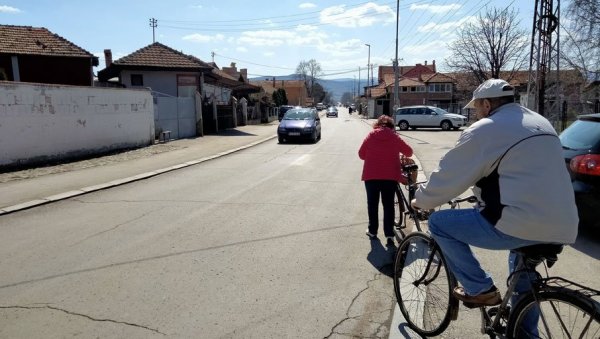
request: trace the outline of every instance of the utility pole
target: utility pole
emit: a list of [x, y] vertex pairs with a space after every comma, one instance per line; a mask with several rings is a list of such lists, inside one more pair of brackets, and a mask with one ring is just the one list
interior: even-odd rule
[[215, 53], [213, 50], [211, 53], [212, 61], [213, 64], [214, 62]]
[[154, 44], [155, 42], [155, 29], [157, 26], [157, 19], [153, 18], [149, 19], [150, 23], [150, 27], [152, 27], [153, 41]]
[[393, 64], [394, 68], [394, 74], [395, 78], [394, 83], [394, 88], [393, 111], [398, 107], [399, 103], [399, 81], [398, 48], [398, 40], [399, 18], [399, 0], [397, 0], [396, 26], [396, 30], [395, 51], [395, 59]]
[[360, 91], [361, 85], [361, 68], [359, 65], [358, 69], [359, 73], [358, 84], [358, 97], [360, 97], [361, 93], [361, 89]]
[[[368, 46], [368, 56], [367, 73], [367, 87], [369, 87], [369, 75], [370, 61], [370, 50], [371, 46], [370, 44], [366, 44], [364, 45]], [[370, 98], [370, 88], [369, 88], [368, 95]]]
[[[553, 7], [553, 0], [536, 0], [532, 34], [529, 71], [528, 92], [528, 100], [527, 107], [546, 117], [551, 121], [557, 121], [559, 116], [560, 102], [559, 55], [559, 43], [560, 0], [557, 0], [557, 6]], [[546, 80], [551, 80], [554, 84], [554, 93], [546, 93]]]

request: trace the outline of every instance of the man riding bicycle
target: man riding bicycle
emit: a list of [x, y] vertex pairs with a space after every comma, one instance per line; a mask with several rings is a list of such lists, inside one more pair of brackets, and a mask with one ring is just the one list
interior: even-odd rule
[[[463, 132], [454, 147], [441, 160], [437, 169], [431, 174], [428, 182], [419, 186], [412, 204], [414, 208], [431, 209], [441, 205], [458, 196], [471, 187], [480, 202], [477, 208], [442, 210], [433, 213], [429, 218], [429, 230], [444, 254], [449, 268], [461, 285], [453, 291], [454, 296], [470, 307], [498, 305], [501, 301], [501, 296], [490, 275], [482, 269], [469, 246], [495, 250], [508, 250], [540, 243], [552, 243], [569, 244], [574, 242], [577, 235], [578, 219], [572, 186], [565, 166], [560, 142], [551, 124], [542, 116], [514, 102], [514, 89], [505, 80], [491, 79], [481, 84], [473, 93], [473, 98], [465, 108], [474, 108], [478, 121]], [[514, 261], [515, 255], [510, 254], [509, 263], [511, 272], [516, 265]], [[519, 283], [518, 290], [523, 290], [529, 286], [526, 280]]]

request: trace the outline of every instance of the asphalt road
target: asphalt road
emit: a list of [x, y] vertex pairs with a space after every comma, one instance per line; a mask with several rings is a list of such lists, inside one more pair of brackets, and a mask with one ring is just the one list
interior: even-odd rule
[[[379, 241], [369, 242], [364, 234], [367, 222], [364, 187], [360, 180], [361, 164], [356, 151], [370, 127], [365, 121], [342, 110], [339, 118], [323, 118], [323, 139], [317, 143], [278, 144], [275, 140], [211, 161], [129, 184], [2, 216], [0, 230], [0, 338], [97, 337], [134, 338], [357, 338], [414, 337], [400, 321], [392, 320], [395, 300], [390, 272], [395, 248], [387, 248]], [[598, 241], [584, 235], [562, 255], [552, 271], [598, 289], [600, 273]], [[452, 145], [459, 133], [419, 130], [402, 133], [415, 150], [425, 171], [430, 173], [439, 159]], [[458, 319], [443, 336], [449, 338], [478, 338], [478, 313], [462, 309]], [[502, 283], [506, 273], [506, 258], [502, 252], [477, 251], [484, 266]]]
[[323, 139], [317, 143], [279, 144], [274, 140], [231, 155], [145, 180], [2, 216], [0, 253], [0, 338], [95, 337], [126, 338], [312, 338], [387, 337], [395, 303], [391, 279], [387, 275], [394, 248], [386, 249], [380, 242], [369, 242], [364, 233], [367, 219], [363, 185], [360, 180], [361, 162], [357, 156], [357, 149], [370, 127], [365, 121], [343, 112], [339, 118], [323, 118]]

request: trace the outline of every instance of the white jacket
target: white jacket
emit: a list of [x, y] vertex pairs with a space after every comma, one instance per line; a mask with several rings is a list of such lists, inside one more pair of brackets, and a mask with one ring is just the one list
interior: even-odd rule
[[441, 160], [438, 168], [431, 174], [428, 182], [420, 186], [416, 193], [417, 206], [429, 209], [439, 206], [456, 197], [472, 186], [474, 192], [483, 203], [480, 210], [483, 216], [501, 232], [518, 238], [545, 242], [570, 244], [576, 240], [578, 225], [578, 218], [572, 185], [566, 168], [561, 145], [554, 129], [544, 117], [517, 104], [513, 103], [501, 106], [489, 116], [475, 123], [463, 132], [456, 144]]

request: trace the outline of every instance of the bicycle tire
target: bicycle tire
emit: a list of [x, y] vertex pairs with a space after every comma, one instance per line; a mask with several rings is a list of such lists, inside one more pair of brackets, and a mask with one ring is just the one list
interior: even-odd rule
[[403, 221], [404, 203], [400, 185], [397, 185], [397, 186], [394, 198], [394, 223], [395, 227], [402, 228], [404, 228], [406, 225], [403, 226]]
[[[531, 292], [523, 296], [511, 312], [507, 326], [507, 337], [516, 339], [527, 338], [591, 338], [595, 339], [600, 338], [600, 304], [592, 299], [572, 291], [558, 290], [541, 290], [535, 295]], [[541, 315], [536, 327], [533, 331], [526, 329], [523, 323], [530, 312], [537, 311], [538, 301], [540, 305]]]
[[455, 317], [458, 310], [458, 300], [453, 297], [451, 292], [456, 284], [456, 280], [449, 272], [444, 258], [440, 251], [436, 249], [427, 278], [432, 280], [415, 285], [416, 281], [424, 274], [430, 254], [433, 249], [433, 239], [428, 235], [421, 232], [415, 232], [410, 234], [400, 243], [394, 263], [394, 289], [400, 310], [410, 328], [422, 336], [433, 336], [441, 334], [448, 326], [451, 320]]

